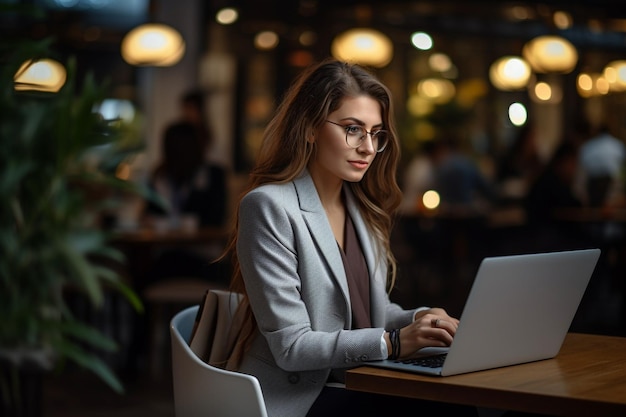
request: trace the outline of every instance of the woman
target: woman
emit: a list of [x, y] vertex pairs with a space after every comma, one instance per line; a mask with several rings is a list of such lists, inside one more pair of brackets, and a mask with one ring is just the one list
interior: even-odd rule
[[[361, 415], [365, 412], [378, 413], [372, 396], [327, 386], [327, 382], [342, 382], [344, 370], [371, 360], [407, 356], [424, 346], [448, 346], [452, 341], [459, 321], [440, 309], [405, 310], [389, 301], [387, 290], [394, 285], [395, 261], [390, 250], [391, 215], [400, 203], [401, 193], [395, 179], [399, 148], [393, 117], [390, 93], [373, 75], [356, 65], [328, 60], [304, 72], [290, 89], [265, 133], [257, 164], [250, 177], [249, 191], [240, 202], [235, 234], [229, 248], [236, 267], [231, 288], [246, 295], [242, 307], [247, 314], [230, 367], [257, 377], [261, 384], [268, 411], [271, 416]], [[398, 399], [384, 402], [384, 411], [399, 415]]]

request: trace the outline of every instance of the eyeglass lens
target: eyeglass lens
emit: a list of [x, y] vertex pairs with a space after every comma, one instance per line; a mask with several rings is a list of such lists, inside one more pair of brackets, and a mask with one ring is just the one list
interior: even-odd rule
[[[346, 141], [349, 146], [353, 148], [356, 148], [360, 146], [366, 138], [368, 133], [362, 126], [357, 125], [354, 125], [346, 127]], [[370, 133], [373, 145], [377, 152], [381, 152], [386, 147], [387, 141], [387, 132], [383, 130], [377, 130], [379, 131], [368, 132]]]

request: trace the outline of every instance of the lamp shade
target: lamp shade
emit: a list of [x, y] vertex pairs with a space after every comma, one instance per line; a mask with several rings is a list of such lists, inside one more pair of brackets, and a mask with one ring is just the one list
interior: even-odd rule
[[354, 28], [340, 34], [333, 40], [331, 47], [331, 53], [336, 59], [376, 67], [383, 67], [389, 64], [393, 56], [393, 46], [389, 38], [381, 32], [367, 28]]
[[143, 66], [170, 66], [175, 64], [183, 57], [185, 50], [185, 43], [180, 33], [174, 29], [166, 25], [160, 24], [145, 24], [135, 28], [128, 33], [122, 41], [121, 50], [122, 55], [125, 61], [132, 65]]
[[29, 60], [23, 63], [14, 76], [14, 89], [22, 91], [28, 90], [35, 91], [58, 92], [65, 83], [67, 75], [64, 66], [55, 60], [49, 59], [44, 59], [36, 61]]
[[568, 41], [562, 37], [550, 35], [535, 37], [523, 46], [523, 56], [530, 65], [534, 71], [541, 73], [569, 73], [575, 68], [578, 58], [578, 54], [576, 48]]
[[500, 90], [507, 91], [512, 91], [526, 88], [529, 82], [531, 75], [531, 70], [530, 66], [523, 58], [515, 56], [505, 56], [496, 60], [490, 67], [489, 75], [491, 83]]

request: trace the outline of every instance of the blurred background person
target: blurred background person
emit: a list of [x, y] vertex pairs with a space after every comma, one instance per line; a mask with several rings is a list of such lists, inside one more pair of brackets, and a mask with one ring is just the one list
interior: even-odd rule
[[481, 171], [477, 163], [460, 149], [457, 139], [453, 138], [437, 140], [431, 153], [434, 167], [434, 187], [441, 197], [440, 209], [444, 214], [460, 216], [482, 216], [486, 215], [494, 196], [492, 184]]
[[203, 155], [207, 144], [199, 136], [195, 126], [187, 122], [180, 122], [168, 127], [165, 132], [162, 145], [162, 160], [156, 168], [150, 178], [150, 186], [167, 202], [167, 210], [152, 203], [148, 204], [146, 212], [149, 216], [166, 219], [168, 223], [166, 227], [180, 228], [187, 219], [198, 226], [222, 226], [225, 220], [227, 194], [225, 170], [221, 167], [205, 162]]
[[499, 186], [499, 191], [500, 199], [504, 202], [510, 202], [519, 203], [525, 198], [531, 184], [540, 173], [544, 164], [538, 151], [537, 138], [537, 133], [535, 127], [530, 121], [520, 128], [514, 141], [505, 153], [499, 160], [496, 172], [496, 181]]
[[578, 162], [578, 148], [570, 142], [564, 142], [555, 151], [541, 173], [531, 185], [525, 203], [528, 221], [535, 224], [545, 225], [554, 221], [554, 210], [562, 208], [582, 208], [582, 202], [574, 191], [574, 184]]
[[420, 208], [422, 196], [427, 191], [433, 189], [434, 185], [434, 167], [432, 157], [432, 153], [434, 149], [434, 141], [426, 141], [407, 166], [404, 173], [402, 188], [403, 194], [403, 199], [398, 212], [409, 214], [417, 212]]
[[212, 161], [211, 156], [214, 139], [212, 130], [206, 118], [205, 94], [202, 90], [194, 89], [181, 94], [179, 105], [180, 112], [176, 120], [167, 126], [162, 137], [161, 150], [161, 160], [154, 170], [149, 180], [151, 186], [167, 203], [169, 211], [152, 204], [147, 206], [146, 214], [150, 217], [165, 220], [165, 228], [223, 226], [225, 222], [227, 202], [227, 173], [224, 167]]
[[204, 93], [200, 90], [191, 90], [182, 95], [180, 99], [181, 122], [187, 122], [195, 127], [198, 139], [202, 147], [203, 156], [206, 160], [209, 156], [211, 149], [212, 142], [211, 137], [212, 133], [206, 118], [206, 110]]
[[584, 204], [575, 192], [574, 187], [578, 162], [578, 147], [570, 141], [564, 141], [555, 151], [540, 174], [531, 184], [524, 205], [528, 227], [535, 245], [543, 245], [536, 250], [548, 250], [561, 249], [565, 246], [577, 245], [581, 243], [582, 234], [578, 224], [565, 221], [559, 217], [559, 210], [565, 210], [581, 208]]
[[626, 164], [626, 146], [623, 141], [612, 135], [607, 125], [603, 124], [581, 145], [580, 154], [580, 169], [579, 173], [585, 200], [588, 205], [594, 207], [604, 207], [619, 204], [623, 199], [623, 177]]

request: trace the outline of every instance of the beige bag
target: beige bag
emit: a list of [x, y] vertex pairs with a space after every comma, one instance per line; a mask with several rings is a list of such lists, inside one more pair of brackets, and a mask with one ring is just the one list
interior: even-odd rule
[[213, 366], [225, 368], [234, 348], [241, 329], [241, 320], [237, 314], [239, 304], [243, 295], [225, 290], [210, 290], [206, 292], [197, 314], [190, 342], [190, 348], [203, 361]]

